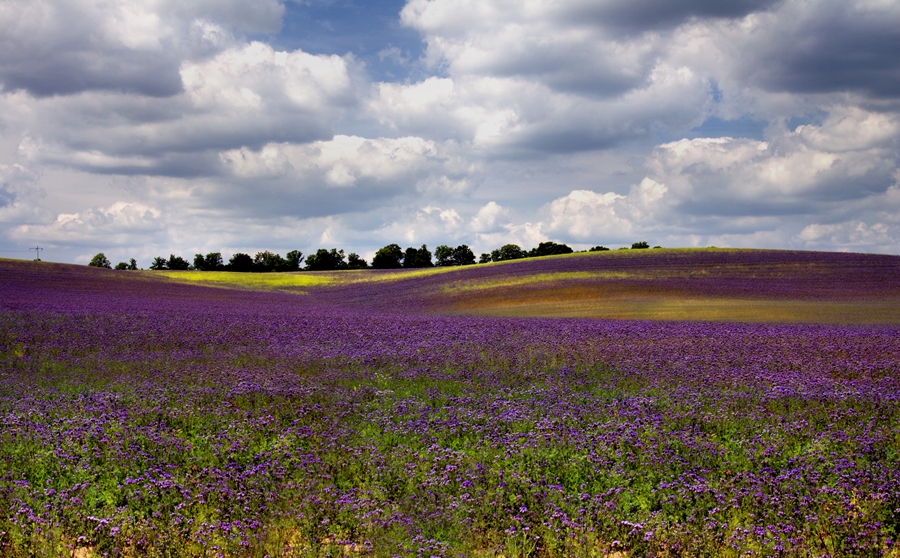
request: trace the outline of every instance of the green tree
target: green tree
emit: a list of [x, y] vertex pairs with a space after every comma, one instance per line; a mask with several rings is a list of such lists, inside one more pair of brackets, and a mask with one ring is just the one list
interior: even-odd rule
[[367, 261], [355, 253], [350, 253], [347, 258], [347, 269], [366, 269], [369, 267]]
[[287, 268], [287, 262], [278, 254], [267, 251], [258, 252], [254, 257], [254, 270], [257, 271], [266, 272], [279, 271]]
[[153, 261], [149, 267], [150, 270], [163, 270], [167, 269], [167, 261], [165, 258], [157, 256], [159, 257], [155, 257]]
[[649, 249], [650, 247], [647, 241], [640, 241], [640, 242], [636, 242], [632, 244], [631, 249]]
[[207, 254], [204, 258], [204, 269], [211, 271], [215, 271], [224, 268], [224, 264], [222, 256], [220, 252], [212, 252]]
[[610, 249], [604, 246], [600, 245], [592, 247], [591, 247], [588, 252], [605, 251], [609, 251]]
[[506, 261], [520, 259], [528, 257], [528, 253], [519, 246], [515, 244], [506, 244], [499, 249], [492, 251], [491, 255], [492, 261]]
[[479, 258], [478, 264], [482, 264], [484, 263], [488, 263], [492, 262], [491, 253], [482, 253]]
[[344, 260], [345, 256], [344, 251], [334, 248], [330, 250], [324, 249], [318, 249], [316, 253], [311, 255], [306, 258], [306, 270], [311, 271], [324, 271], [342, 269], [347, 267], [347, 263]]
[[402, 248], [396, 244], [390, 244], [378, 250], [373, 258], [372, 267], [376, 269], [394, 269], [402, 267], [402, 262], [404, 255]]
[[129, 267], [128, 263], [124, 262], [119, 262], [115, 267], [114, 269], [119, 270], [127, 270], [130, 268]]
[[292, 250], [287, 253], [285, 259], [286, 263], [287, 271], [296, 271], [300, 269], [300, 266], [304, 258], [302, 252], [297, 250]]
[[188, 270], [190, 266], [189, 262], [181, 257], [170, 254], [167, 264], [168, 269], [173, 270]]
[[551, 241], [541, 242], [537, 247], [532, 249], [528, 254], [529, 257], [539, 257], [544, 256], [566, 254], [573, 253], [573, 249], [565, 244], [558, 244]]
[[474, 253], [467, 245], [463, 244], [455, 248], [445, 245], [438, 246], [435, 250], [436, 266], [458, 266], [475, 264], [476, 260]]
[[230, 258], [228, 266], [229, 270], [237, 272], [249, 272], [253, 270], [253, 258], [245, 253], [236, 253]]
[[433, 267], [432, 254], [427, 248], [428, 247], [424, 244], [418, 249], [410, 247], [406, 249], [403, 262], [403, 267], [410, 268], [418, 268]]
[[456, 265], [454, 258], [454, 249], [447, 245], [440, 245], [435, 248], [434, 255], [437, 266], [451, 266]]
[[195, 254], [193, 262], [193, 269], [200, 271], [204, 271], [207, 269], [205, 259], [202, 254]]
[[89, 263], [88, 265], [92, 267], [111, 269], [111, 263], [109, 259], [102, 252], [95, 255]]
[[138, 269], [136, 260], [133, 258], [131, 258], [127, 268], [130, 270], [136, 270]]
[[474, 253], [467, 245], [463, 244], [455, 248], [453, 252], [453, 257], [455, 261], [455, 265], [461, 266], [468, 265], [472, 265], [476, 263], [476, 259]]

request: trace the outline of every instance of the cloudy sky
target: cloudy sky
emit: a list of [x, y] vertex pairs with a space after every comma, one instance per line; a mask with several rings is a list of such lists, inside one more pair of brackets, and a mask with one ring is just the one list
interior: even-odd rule
[[546, 239], [579, 248], [602, 244], [613, 248], [642, 240], [665, 246], [733, 246], [900, 253], [900, 1], [886, 0], [407, 0], [0, 0], [0, 257], [31, 258], [30, 247], [41, 246], [44, 260], [84, 263], [101, 250], [115, 263], [133, 257], [145, 268], [156, 255], [278, 251], [339, 247], [369, 257], [388, 242], [410, 246], [467, 243], [477, 254], [511, 242], [529, 248]]

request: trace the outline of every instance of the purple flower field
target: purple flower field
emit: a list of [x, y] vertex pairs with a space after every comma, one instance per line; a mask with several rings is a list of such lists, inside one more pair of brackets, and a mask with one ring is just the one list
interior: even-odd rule
[[[450, 307], [434, 295], [470, 273], [472, 281], [528, 273], [593, 269], [610, 259], [548, 258], [384, 282], [370, 281], [311, 289], [304, 295], [183, 285], [144, 273], [0, 260], [0, 556], [900, 556], [900, 325], [846, 325], [476, 317], [440, 314]], [[774, 298], [878, 297], [896, 294], [898, 257], [860, 258], [857, 268], [835, 253], [833, 266], [795, 274], [789, 285], [769, 279], [739, 281], [740, 257], [727, 281], [694, 282], [689, 258], [682, 276], [671, 273], [657, 280], [664, 287]], [[745, 254], [766, 269], [765, 253]], [[854, 280], [839, 286], [839, 269]]]

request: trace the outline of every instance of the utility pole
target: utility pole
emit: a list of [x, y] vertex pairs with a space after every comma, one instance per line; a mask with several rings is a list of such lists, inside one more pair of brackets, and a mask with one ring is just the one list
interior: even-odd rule
[[35, 251], [35, 256], [36, 256], [34, 261], [41, 261], [39, 255], [40, 257], [40, 252], [44, 249], [36, 245], [36, 247], [28, 249], [30, 250], [28, 251]]

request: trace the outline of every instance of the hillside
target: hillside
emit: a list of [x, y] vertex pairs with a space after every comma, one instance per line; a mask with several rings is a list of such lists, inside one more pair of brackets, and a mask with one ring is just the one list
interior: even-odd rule
[[227, 304], [230, 299], [249, 296], [247, 291], [278, 292], [302, 296], [293, 304], [332, 305], [389, 312], [528, 317], [581, 317], [631, 319], [766, 322], [849, 323], [900, 323], [900, 256], [793, 251], [710, 249], [666, 249], [583, 253], [453, 268], [252, 274], [221, 272], [136, 272], [101, 270], [81, 266], [0, 260], [6, 294], [19, 293], [6, 303], [45, 303], [44, 297], [59, 298], [61, 283], [67, 291], [105, 296], [197, 298], [197, 287], [205, 293], [201, 298]]

